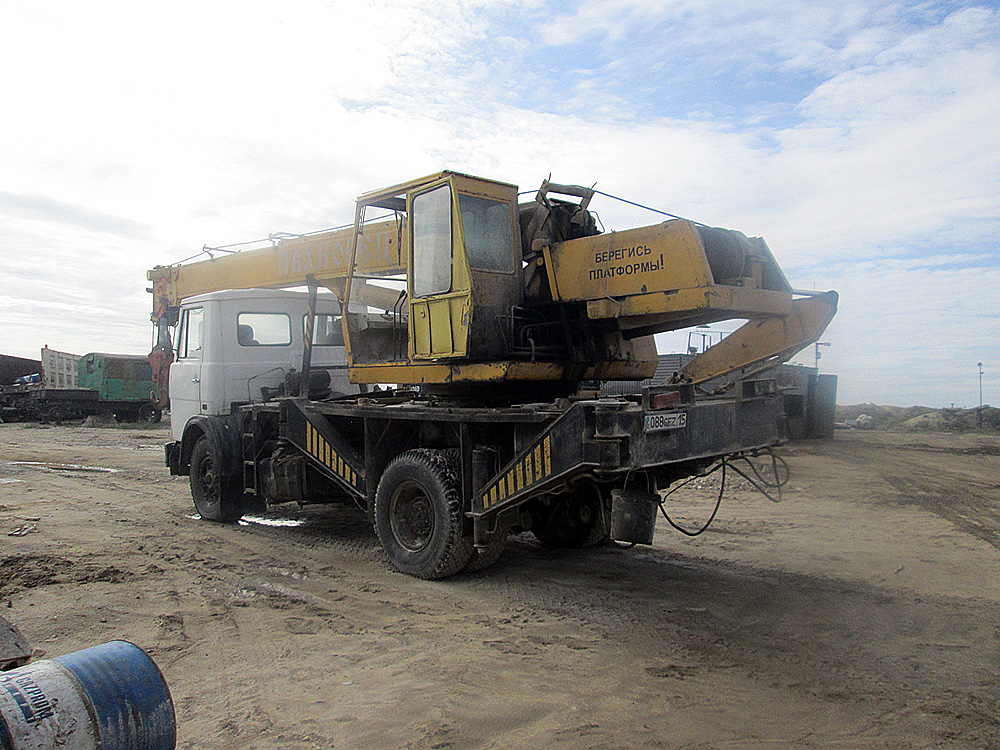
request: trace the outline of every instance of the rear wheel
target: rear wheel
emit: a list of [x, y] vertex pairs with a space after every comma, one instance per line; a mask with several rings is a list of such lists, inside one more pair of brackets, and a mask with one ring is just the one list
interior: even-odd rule
[[392, 565], [401, 572], [425, 579], [438, 579], [456, 574], [465, 567], [473, 553], [472, 538], [464, 533], [464, 517], [456, 462], [444, 450], [416, 449], [401, 454], [391, 461], [382, 476], [376, 492], [374, 514], [377, 535]]
[[242, 490], [236, 478], [220, 474], [221, 462], [212, 447], [208, 437], [202, 436], [197, 442], [192, 452], [190, 472], [190, 487], [195, 506], [202, 518], [209, 521], [230, 522], [238, 520], [242, 515]]

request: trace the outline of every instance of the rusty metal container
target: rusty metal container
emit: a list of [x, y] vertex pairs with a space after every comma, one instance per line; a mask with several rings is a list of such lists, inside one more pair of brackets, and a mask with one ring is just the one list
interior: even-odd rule
[[652, 545], [659, 506], [659, 498], [654, 493], [631, 490], [622, 490], [614, 489], [612, 493], [611, 538], [620, 542], [648, 545]]

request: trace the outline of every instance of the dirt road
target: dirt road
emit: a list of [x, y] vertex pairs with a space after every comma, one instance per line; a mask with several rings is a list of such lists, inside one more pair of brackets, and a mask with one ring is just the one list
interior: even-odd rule
[[[745, 491], [730, 493], [711, 532], [689, 540], [661, 525], [653, 548], [553, 552], [524, 535], [511, 540], [497, 565], [479, 574], [434, 583], [391, 572], [361, 514], [348, 508], [310, 508], [256, 516], [240, 525], [215, 525], [195, 518], [185, 479], [169, 477], [161, 461], [168, 430], [0, 425], [0, 429], [0, 607], [50, 657], [116, 638], [132, 640], [153, 655], [171, 686], [179, 724], [178, 747], [186, 750], [346, 748], [979, 748], [1000, 747], [1000, 439], [979, 436], [839, 434], [834, 442], [796, 444], [783, 450], [793, 474], [780, 505]], [[711, 511], [713, 489], [705, 487], [669, 501], [676, 519], [694, 526]]]

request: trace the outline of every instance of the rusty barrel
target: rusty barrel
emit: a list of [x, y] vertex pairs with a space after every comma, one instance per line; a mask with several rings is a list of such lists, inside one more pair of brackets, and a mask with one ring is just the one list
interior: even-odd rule
[[126, 641], [113, 641], [62, 656], [37, 662], [0, 674], [0, 750], [174, 750], [176, 745], [175, 715], [168, 687], [158, 667], [142, 649]]

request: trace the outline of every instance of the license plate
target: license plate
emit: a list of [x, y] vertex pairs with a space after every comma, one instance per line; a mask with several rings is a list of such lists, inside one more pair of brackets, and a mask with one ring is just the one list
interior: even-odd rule
[[670, 412], [668, 413], [644, 414], [644, 431], [647, 432], [685, 428], [687, 416], [686, 412]]

